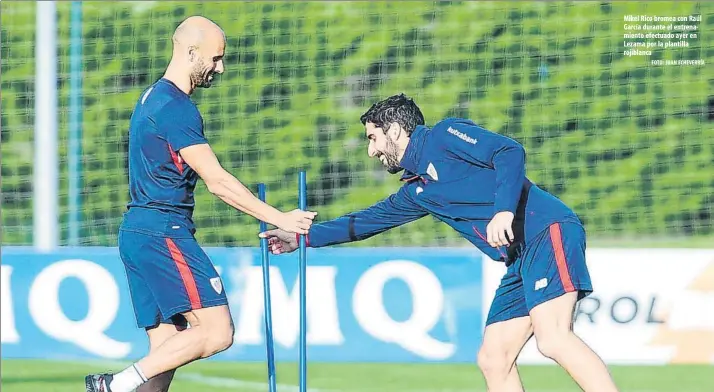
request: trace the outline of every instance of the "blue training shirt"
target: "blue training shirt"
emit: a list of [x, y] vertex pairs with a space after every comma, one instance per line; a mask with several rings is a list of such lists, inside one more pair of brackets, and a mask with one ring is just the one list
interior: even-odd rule
[[[582, 224], [574, 212], [560, 200], [532, 183], [525, 175], [525, 148], [515, 140], [484, 129], [468, 119], [449, 118], [437, 123], [432, 129], [419, 125], [412, 134], [401, 163], [404, 170], [402, 187], [394, 194], [368, 208], [342, 216], [333, 220], [312, 225], [308, 237], [309, 247], [319, 247], [366, 239], [385, 231], [429, 215], [447, 224], [492, 259], [502, 261], [511, 260], [518, 257], [532, 239], [555, 222], [571, 222]], [[514, 242], [507, 247], [492, 248], [486, 241], [486, 227], [496, 213], [501, 211], [509, 211], [515, 214], [513, 224]]]
[[169, 80], [162, 78], [141, 93], [130, 119], [128, 156], [130, 201], [122, 225], [122, 229], [131, 229], [161, 234], [195, 232], [192, 217], [195, 204], [194, 191], [199, 175], [181, 160], [180, 150], [191, 145], [209, 143], [204, 135], [203, 120], [196, 105], [192, 101], [189, 96]]

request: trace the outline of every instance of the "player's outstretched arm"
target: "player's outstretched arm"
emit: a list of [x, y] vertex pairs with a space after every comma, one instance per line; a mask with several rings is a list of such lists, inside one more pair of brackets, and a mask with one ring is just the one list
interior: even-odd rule
[[[398, 192], [379, 202], [361, 211], [350, 213], [329, 221], [313, 225], [309, 231], [307, 242], [309, 247], [321, 247], [362, 240], [366, 239], [390, 229], [418, 219], [429, 213], [415, 203], [408, 194], [406, 187], [402, 187]], [[268, 238], [271, 252], [275, 254], [292, 252], [298, 248], [297, 236], [278, 229], [268, 231], [258, 234], [262, 238]]]
[[180, 150], [181, 157], [204, 181], [209, 191], [231, 206], [267, 223], [289, 232], [304, 234], [308, 232], [316, 213], [309, 211], [303, 211], [298, 209], [284, 213], [265, 203], [260, 200], [236, 178], [223, 168], [209, 145], [205, 143], [188, 146]]

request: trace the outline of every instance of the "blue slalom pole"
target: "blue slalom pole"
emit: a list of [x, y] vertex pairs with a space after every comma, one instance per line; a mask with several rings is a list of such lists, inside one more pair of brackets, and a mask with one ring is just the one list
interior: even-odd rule
[[[265, 238], [261, 238], [260, 243], [262, 259], [263, 285], [264, 291], [264, 312], [265, 334], [267, 353], [269, 392], [276, 392], [276, 376], [274, 356], [271, 299], [270, 288], [269, 265], [269, 257], [268, 240]], [[261, 201], [266, 202], [266, 189], [265, 184], [261, 183], [258, 186], [258, 196]], [[260, 221], [260, 233], [267, 230], [266, 222]]]
[[[307, 369], [306, 346], [306, 239], [305, 235], [299, 235], [299, 277], [300, 319], [299, 374], [299, 392], [307, 392]], [[303, 170], [299, 172], [299, 209], [307, 211], [307, 195], [306, 172]]]

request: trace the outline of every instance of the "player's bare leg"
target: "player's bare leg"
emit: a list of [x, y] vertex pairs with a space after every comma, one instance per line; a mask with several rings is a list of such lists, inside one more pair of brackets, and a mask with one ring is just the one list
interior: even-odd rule
[[489, 392], [524, 392], [515, 361], [524, 346], [533, 335], [533, 330], [529, 316], [525, 316], [488, 325], [485, 329], [483, 342], [479, 351], [477, 361], [486, 381]]
[[[147, 330], [150, 346], [150, 353], [154, 352], [169, 339], [181, 331], [185, 330], [185, 327], [172, 324], [159, 324], [158, 327]], [[176, 369], [172, 369], [153, 377], [136, 389], [136, 392], [168, 392], [170, 384], [173, 378]]]
[[606, 366], [599, 356], [577, 336], [573, 333], [573, 315], [577, 299], [577, 292], [571, 292], [541, 304], [533, 308], [530, 313], [536, 339], [540, 352], [545, 356], [552, 359], [564, 368], [585, 392], [618, 392], [617, 388]]
[[197, 359], [209, 357], [230, 347], [233, 341], [234, 328], [227, 304], [218, 306], [194, 310], [183, 314], [191, 328], [178, 332], [168, 338], [145, 357], [125, 370], [117, 374], [97, 374], [86, 376], [85, 381], [87, 392], [131, 392], [143, 385], [150, 379], [174, 370]]
[[198, 359], [209, 357], [230, 347], [233, 341], [234, 328], [229, 309], [227, 305], [222, 305], [189, 311], [183, 315], [191, 327], [178, 333], [167, 340], [155, 350], [137, 363], [148, 379], [149, 378], [184, 365]]

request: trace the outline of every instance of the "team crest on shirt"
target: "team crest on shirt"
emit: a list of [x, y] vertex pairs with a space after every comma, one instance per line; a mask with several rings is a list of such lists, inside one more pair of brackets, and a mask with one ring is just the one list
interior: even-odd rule
[[219, 294], [222, 292], [222, 283], [220, 277], [213, 277], [215, 278], [211, 278], [210, 281], [211, 285], [215, 291]]
[[433, 163], [430, 162], [426, 170], [427, 174], [433, 178], [433, 180], [438, 181], [438, 174], [433, 164]]

